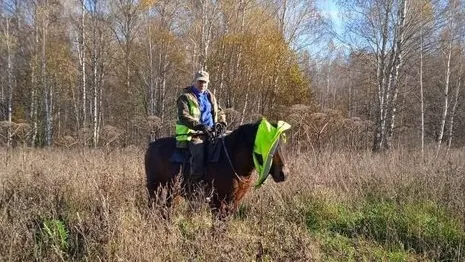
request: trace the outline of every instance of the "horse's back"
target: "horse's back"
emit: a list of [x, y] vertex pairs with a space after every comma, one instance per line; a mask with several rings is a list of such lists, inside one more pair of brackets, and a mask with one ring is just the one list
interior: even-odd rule
[[173, 153], [176, 148], [176, 141], [174, 137], [168, 137], [164, 138], [158, 139], [150, 143], [146, 151], [145, 158], [145, 169], [147, 177], [148, 182], [153, 182], [156, 180], [165, 181], [171, 178], [176, 172], [176, 167], [172, 162], [171, 164], [169, 160]]

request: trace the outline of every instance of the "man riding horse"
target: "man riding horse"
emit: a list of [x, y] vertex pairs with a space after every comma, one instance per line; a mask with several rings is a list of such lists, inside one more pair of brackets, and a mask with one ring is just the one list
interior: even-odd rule
[[205, 172], [205, 141], [211, 136], [212, 129], [216, 123], [220, 123], [225, 129], [226, 123], [225, 114], [219, 106], [215, 97], [208, 89], [209, 75], [206, 71], [199, 71], [195, 73], [193, 85], [185, 88], [177, 100], [178, 119], [176, 125], [176, 147], [181, 148], [188, 149], [191, 155], [190, 162], [190, 175], [187, 182], [190, 184], [198, 183], [204, 178]]
[[[209, 80], [208, 73], [200, 71], [195, 74], [193, 85], [184, 89], [182, 95], [177, 99], [178, 119], [176, 126], [176, 138], [172, 137], [160, 138], [150, 143], [145, 154], [146, 185], [149, 195], [149, 206], [162, 200], [163, 192], [160, 188], [166, 188], [166, 207], [171, 207], [173, 200], [178, 193], [184, 196], [195, 196], [197, 186], [211, 193], [209, 204], [213, 211], [221, 218], [225, 218], [237, 209], [241, 200], [252, 185], [252, 174], [255, 169], [259, 174], [254, 187], [259, 188], [270, 174], [275, 182], [285, 181], [289, 171], [281, 152], [280, 141], [285, 139], [284, 131], [289, 129], [290, 125], [283, 121], [271, 123], [264, 118], [257, 122], [242, 125], [226, 135], [222, 136], [226, 127], [225, 116], [218, 105], [213, 94], [208, 91], [207, 86]], [[190, 172], [181, 172], [188, 173], [181, 191], [177, 190], [176, 182], [185, 161], [185, 153], [188, 149], [192, 155]], [[205, 141], [216, 141], [221, 141], [210, 148], [208, 161], [205, 158]], [[208, 167], [203, 165], [209, 161]]]

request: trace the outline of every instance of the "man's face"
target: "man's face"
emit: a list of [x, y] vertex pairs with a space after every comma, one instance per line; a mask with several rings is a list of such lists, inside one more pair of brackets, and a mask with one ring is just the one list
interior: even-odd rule
[[204, 81], [196, 81], [195, 87], [201, 92], [203, 92], [207, 89], [208, 83]]

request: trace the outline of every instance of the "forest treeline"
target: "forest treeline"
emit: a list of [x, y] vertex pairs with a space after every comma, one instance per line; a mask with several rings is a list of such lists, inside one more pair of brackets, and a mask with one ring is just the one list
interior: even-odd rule
[[231, 129], [264, 116], [268, 118], [285, 120], [293, 125], [289, 138], [296, 150], [331, 148], [370, 148], [378, 152], [398, 145], [421, 148], [431, 144], [439, 149], [465, 145], [464, 79], [465, 45], [464, 0], [408, 0], [376, 1], [338, 0], [340, 22], [333, 25], [327, 10], [321, 9], [322, 1], [282, 0], [265, 1], [259, 0], [115, 0], [2, 0], [0, 4], [0, 139], [1, 145], [56, 146], [112, 146], [145, 145], [149, 140], [173, 134], [176, 117], [175, 101], [183, 87], [190, 85], [195, 71], [203, 69], [211, 73], [209, 89], [215, 93], [227, 114]]

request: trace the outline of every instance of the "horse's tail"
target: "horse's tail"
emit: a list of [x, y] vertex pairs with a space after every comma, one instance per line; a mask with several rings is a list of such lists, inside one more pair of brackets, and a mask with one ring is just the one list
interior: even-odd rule
[[160, 173], [164, 173], [165, 169], [168, 167], [166, 161], [168, 161], [170, 153], [176, 145], [175, 139], [172, 137], [167, 137], [163, 138], [159, 138], [154, 141], [150, 142], [146, 150], [144, 162], [147, 181], [147, 183], [151, 183], [157, 180], [163, 179], [165, 175]]
[[156, 140], [151, 142], [150, 142], [147, 149], [146, 150], [144, 159], [145, 171], [146, 175], [147, 185], [149, 184], [152, 179], [153, 181], [154, 173], [154, 166], [151, 160], [152, 156], [153, 156], [156, 145]]

